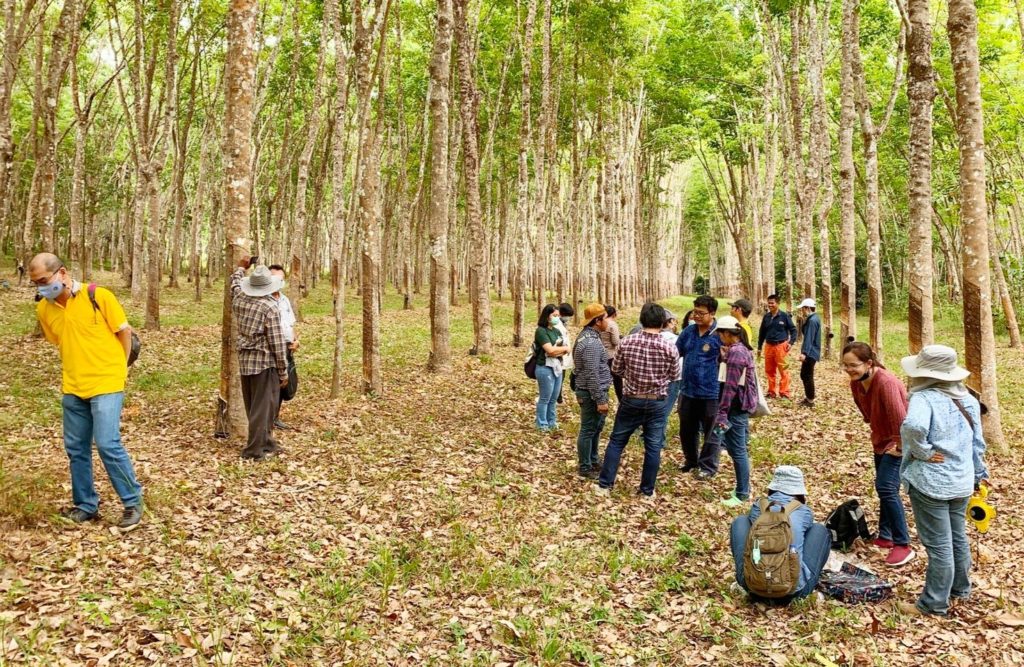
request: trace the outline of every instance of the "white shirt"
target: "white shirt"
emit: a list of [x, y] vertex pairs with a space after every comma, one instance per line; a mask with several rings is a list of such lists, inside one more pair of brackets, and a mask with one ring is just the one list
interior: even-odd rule
[[572, 339], [564, 323], [559, 319], [554, 325], [554, 328], [561, 333], [564, 345], [570, 347], [570, 352], [562, 357], [558, 358], [561, 360], [561, 367], [565, 370], [572, 370], [574, 367], [574, 363], [572, 351]]
[[294, 332], [294, 327], [296, 320], [290, 301], [286, 295], [281, 293], [278, 299], [282, 333], [287, 343], [291, 343], [295, 341]]

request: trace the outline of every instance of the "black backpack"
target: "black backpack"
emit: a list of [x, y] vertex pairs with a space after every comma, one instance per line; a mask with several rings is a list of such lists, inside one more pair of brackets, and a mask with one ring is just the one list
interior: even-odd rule
[[872, 539], [872, 534], [869, 530], [864, 512], [857, 499], [852, 499], [843, 503], [832, 512], [827, 519], [826, 526], [830, 530], [832, 541], [832, 548], [847, 551], [858, 537], [866, 541]]

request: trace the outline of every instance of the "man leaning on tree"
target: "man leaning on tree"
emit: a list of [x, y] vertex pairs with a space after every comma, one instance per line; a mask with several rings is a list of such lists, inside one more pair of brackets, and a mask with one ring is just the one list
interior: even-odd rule
[[61, 516], [76, 523], [99, 519], [99, 496], [94, 486], [92, 448], [93, 441], [109, 478], [124, 507], [118, 527], [129, 528], [139, 523], [142, 516], [142, 488], [137, 480], [132, 463], [121, 441], [120, 424], [132, 331], [124, 311], [114, 294], [104, 288], [88, 286], [72, 279], [62, 261], [52, 253], [41, 253], [33, 258], [28, 267], [28, 277], [37, 290], [37, 316], [45, 338], [59, 349], [62, 366], [62, 405], [64, 442], [70, 465], [73, 506], [61, 511]]
[[243, 399], [248, 419], [248, 433], [247, 444], [241, 455], [243, 459], [261, 460], [282, 451], [273, 434], [273, 423], [276, 417], [280, 395], [280, 388], [288, 385], [287, 364], [287, 347], [281, 326], [281, 319], [278, 303], [271, 294], [281, 289], [282, 280], [273, 275], [265, 265], [257, 266], [249, 277], [244, 277], [245, 270], [251, 266], [252, 258], [243, 256], [231, 277], [232, 313], [238, 328], [237, 347]]

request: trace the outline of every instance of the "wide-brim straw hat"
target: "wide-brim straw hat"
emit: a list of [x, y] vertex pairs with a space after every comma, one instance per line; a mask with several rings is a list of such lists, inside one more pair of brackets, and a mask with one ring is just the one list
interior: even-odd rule
[[281, 290], [284, 283], [283, 279], [272, 274], [266, 266], [260, 265], [255, 268], [250, 276], [242, 279], [241, 288], [246, 295], [255, 297], [266, 296]]
[[944, 381], [960, 382], [969, 376], [971, 372], [958, 365], [957, 352], [952, 348], [942, 345], [930, 345], [923, 348], [919, 354], [905, 357], [901, 361], [902, 368], [907, 375], [912, 378], [926, 377]]

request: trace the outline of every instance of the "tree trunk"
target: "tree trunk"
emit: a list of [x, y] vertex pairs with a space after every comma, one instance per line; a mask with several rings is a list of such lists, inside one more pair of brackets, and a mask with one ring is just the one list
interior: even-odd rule
[[1011, 348], [1018, 349], [1022, 346], [1020, 330], [1014, 305], [1008, 288], [1000, 255], [1000, 250], [996, 233], [996, 221], [995, 210], [993, 205], [992, 217], [989, 221], [988, 228], [988, 236], [989, 250], [992, 262], [992, 268], [996, 281], [996, 291], [1002, 305], [1004, 315], [1006, 319]]
[[455, 0], [455, 34], [457, 46], [457, 63], [460, 91], [460, 110], [462, 118], [463, 150], [463, 174], [466, 192], [466, 219], [469, 237], [470, 292], [472, 301], [474, 332], [474, 353], [489, 356], [492, 352], [491, 334], [490, 279], [490, 266], [488, 258], [488, 241], [482, 217], [480, 194], [480, 166], [478, 140], [479, 135], [478, 122], [479, 93], [476, 86], [473, 69], [473, 33], [468, 24], [468, 0]]
[[855, 23], [857, 0], [842, 0], [841, 74], [840, 78], [841, 98], [839, 128], [839, 151], [840, 155], [839, 176], [841, 226], [840, 241], [840, 348], [857, 336], [856, 289], [856, 226], [854, 184], [856, 175], [855, 169], [853, 143], [855, 112], [855, 88], [853, 70], [854, 50], [858, 48], [858, 31]]
[[536, 9], [536, 0], [527, 0], [527, 12], [521, 49], [521, 121], [519, 137], [516, 224], [514, 232], [513, 283], [512, 287], [513, 307], [513, 331], [512, 342], [514, 347], [521, 347], [524, 342], [524, 329], [526, 278], [526, 250], [529, 220], [529, 208], [528, 204], [529, 190], [528, 154], [531, 135], [530, 125], [531, 103], [531, 69]]
[[[249, 224], [252, 185], [251, 144], [253, 117], [253, 83], [256, 65], [255, 34], [257, 0], [231, 0], [227, 20], [228, 52], [226, 62], [225, 152], [224, 233], [226, 264], [233, 266], [250, 251]], [[243, 438], [247, 427], [241, 396], [240, 378], [236, 346], [237, 322], [233, 321], [231, 305], [231, 287], [225, 270], [224, 299], [222, 321], [220, 390], [217, 431], [235, 440]]]
[[335, 103], [334, 107], [336, 135], [333, 146], [332, 194], [332, 214], [333, 228], [331, 250], [333, 312], [335, 328], [330, 399], [340, 398], [343, 380], [344, 320], [347, 265], [345, 256], [346, 234], [346, 212], [344, 189], [348, 160], [347, 150], [349, 89], [348, 46], [344, 37], [343, 24], [340, 14], [335, 8], [334, 0], [329, 0], [324, 11], [331, 11], [330, 16], [334, 23], [335, 38], [337, 43], [335, 69]]
[[908, 0], [908, 11], [911, 28], [908, 38], [908, 70], [907, 93], [909, 104], [909, 194], [908, 257], [909, 297], [908, 324], [910, 353], [917, 354], [921, 348], [934, 342], [933, 303], [933, 257], [931, 221], [932, 211], [931, 166], [932, 156], [932, 114], [935, 91], [931, 58], [932, 44], [932, 27], [929, 0]]
[[450, 66], [452, 31], [452, 0], [438, 0], [433, 49], [430, 66], [431, 88], [430, 103], [431, 129], [430, 135], [431, 153], [431, 173], [429, 213], [430, 261], [431, 286], [430, 291], [431, 347], [427, 368], [435, 372], [447, 371], [451, 362], [449, 320], [449, 259], [448, 246], [449, 206], [449, 166], [448, 162], [449, 146]]
[[983, 419], [986, 441], [1004, 453], [1007, 449], [1001, 427], [997, 388], [995, 341], [992, 313], [986, 202], [986, 187], [982, 101], [980, 88], [977, 14], [973, 0], [949, 0], [947, 30], [956, 89], [957, 131], [960, 154], [961, 209], [963, 236], [964, 326], [967, 369], [972, 372], [967, 382], [978, 391], [989, 410]]

